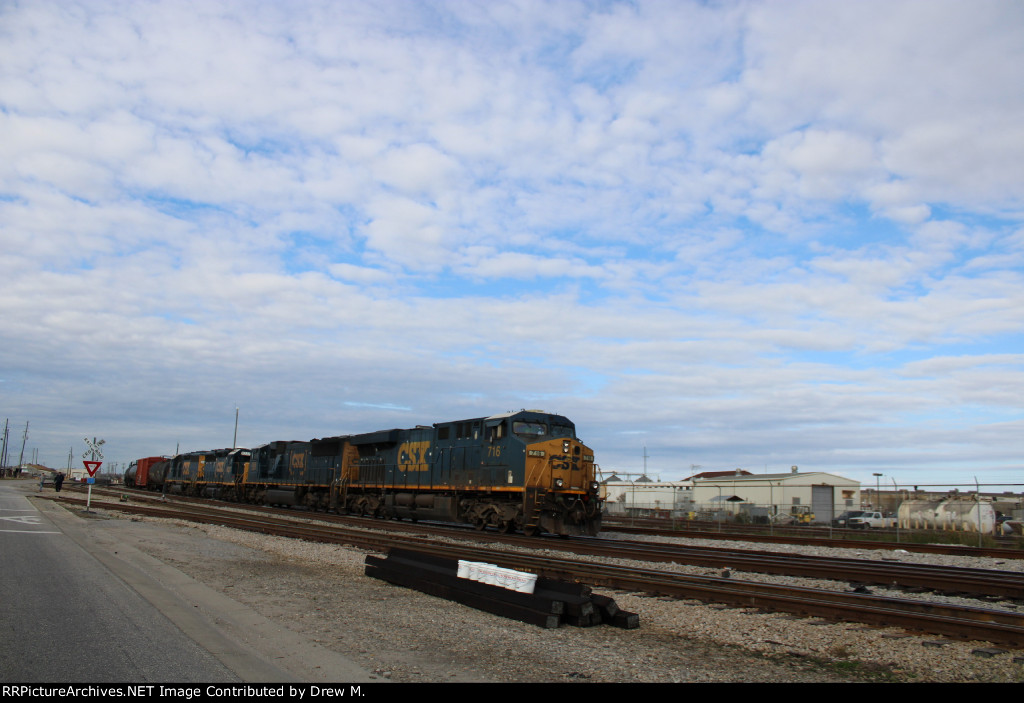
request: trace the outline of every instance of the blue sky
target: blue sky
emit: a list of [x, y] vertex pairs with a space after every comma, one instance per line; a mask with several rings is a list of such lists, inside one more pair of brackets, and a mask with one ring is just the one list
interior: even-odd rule
[[1010, 2], [433, 2], [81, 2], [0, 2], [0, 409], [16, 431], [31, 421], [29, 444], [51, 466], [86, 450], [82, 437], [104, 437], [107, 461], [230, 445], [238, 406], [240, 445], [425, 424], [528, 407], [569, 415], [606, 471], [648, 470], [666, 480], [704, 470], [823, 470], [871, 482], [876, 471], [903, 484], [1024, 483], [1024, 90], [1024, 6]]

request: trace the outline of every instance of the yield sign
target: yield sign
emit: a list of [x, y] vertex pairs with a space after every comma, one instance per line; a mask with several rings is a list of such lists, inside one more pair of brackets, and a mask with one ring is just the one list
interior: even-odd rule
[[88, 472], [90, 477], [94, 477], [99, 468], [103, 462], [99, 461], [90, 461], [82, 460], [85, 467]]

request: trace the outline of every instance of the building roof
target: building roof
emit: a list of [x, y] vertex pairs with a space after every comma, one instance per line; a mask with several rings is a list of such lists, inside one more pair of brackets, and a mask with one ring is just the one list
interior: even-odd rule
[[688, 488], [699, 486], [724, 485], [739, 483], [781, 482], [794, 483], [838, 484], [860, 487], [859, 481], [838, 475], [825, 472], [789, 472], [769, 474], [754, 474], [745, 470], [738, 474], [734, 471], [724, 471], [722, 472], [703, 472], [682, 480], [672, 481], [653, 481], [645, 476], [632, 481], [613, 475], [601, 483], [605, 485], [626, 485], [650, 487], [665, 487]]
[[[805, 482], [810, 480], [819, 481], [824, 477], [859, 486], [859, 481], [834, 474], [823, 472], [810, 471], [797, 473], [791, 472], [768, 474], [747, 474], [734, 477], [737, 481], [744, 482], [779, 481], [789, 481], [796, 480]], [[712, 478], [695, 478], [694, 483], [700, 482], [713, 483], [721, 479], [730, 477], [730, 473], [728, 472], [723, 475]]]
[[753, 475], [752, 473], [741, 469], [736, 469], [729, 471], [716, 471], [702, 472], [691, 476], [684, 480], [690, 480], [710, 478], [716, 478], [726, 476], [749, 476]]

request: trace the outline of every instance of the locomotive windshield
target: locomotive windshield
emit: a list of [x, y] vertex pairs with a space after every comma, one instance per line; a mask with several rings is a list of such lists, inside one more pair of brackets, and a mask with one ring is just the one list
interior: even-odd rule
[[538, 422], [527, 422], [519, 421], [513, 423], [513, 430], [517, 435], [526, 436], [543, 436], [547, 434], [547, 428], [546, 424]]
[[555, 437], [562, 437], [575, 438], [574, 426], [553, 423], [551, 426], [551, 430], [550, 434]]
[[513, 423], [513, 432], [517, 435], [525, 437], [539, 437], [546, 436], [575, 438], [574, 427], [561, 424], [553, 424], [549, 427], [546, 423], [534, 421], [517, 421]]

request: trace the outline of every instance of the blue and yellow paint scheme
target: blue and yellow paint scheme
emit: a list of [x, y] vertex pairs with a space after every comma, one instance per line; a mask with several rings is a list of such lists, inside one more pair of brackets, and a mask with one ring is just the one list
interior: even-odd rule
[[382, 517], [447, 521], [512, 532], [596, 535], [601, 525], [601, 507], [593, 452], [576, 435], [574, 423], [562, 416], [532, 409], [490, 416], [417, 427], [302, 441], [275, 442], [248, 450], [218, 450], [214, 452], [196, 452], [173, 458], [168, 476], [169, 485], [179, 492], [257, 503], [294, 505]]

